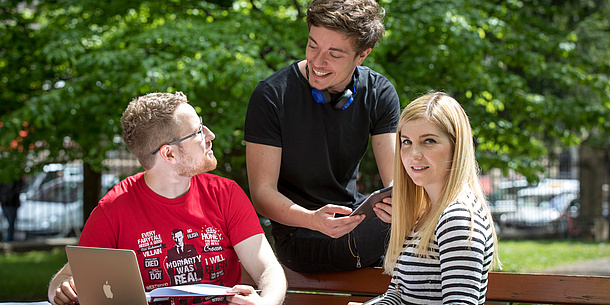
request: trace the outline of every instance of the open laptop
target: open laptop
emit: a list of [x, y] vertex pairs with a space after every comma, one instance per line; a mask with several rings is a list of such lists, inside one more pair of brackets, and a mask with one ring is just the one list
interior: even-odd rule
[[65, 249], [72, 272], [80, 304], [85, 305], [148, 305], [146, 296], [135, 252], [131, 250], [70, 246]]

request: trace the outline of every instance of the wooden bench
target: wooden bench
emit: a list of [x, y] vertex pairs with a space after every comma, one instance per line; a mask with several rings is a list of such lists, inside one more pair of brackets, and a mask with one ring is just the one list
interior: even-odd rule
[[[515, 273], [491, 272], [489, 276], [488, 292], [486, 296], [487, 304], [503, 304], [517, 302], [544, 304], [610, 304], [610, 277]], [[329, 305], [346, 304], [351, 301], [356, 302], [363, 302], [385, 292], [390, 281], [390, 276], [383, 274], [381, 268], [365, 268], [355, 271], [339, 273], [305, 274], [295, 272], [284, 267], [288, 283], [288, 292], [286, 296], [285, 305], [298, 305], [302, 304]], [[241, 283], [254, 286], [254, 282], [244, 270]]]

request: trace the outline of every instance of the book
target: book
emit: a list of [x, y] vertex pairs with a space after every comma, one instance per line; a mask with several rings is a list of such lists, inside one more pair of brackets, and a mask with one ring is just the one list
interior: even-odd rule
[[209, 284], [192, 284], [190, 285], [185, 285], [165, 287], [157, 288], [147, 293], [147, 296], [154, 299], [157, 298], [180, 298], [189, 297], [212, 296], [223, 296], [234, 295], [238, 293], [230, 291], [230, 287], [221, 286]]

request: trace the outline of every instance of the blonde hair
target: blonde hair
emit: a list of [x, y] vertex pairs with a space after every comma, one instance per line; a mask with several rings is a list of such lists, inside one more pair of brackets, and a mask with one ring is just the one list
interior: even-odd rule
[[121, 118], [121, 122], [123, 133], [123, 139], [129, 151], [137, 158], [144, 169], [149, 169], [153, 167], [155, 158], [151, 153], [164, 144], [175, 140], [180, 137], [181, 127], [180, 121], [174, 114], [179, 105], [188, 102], [187, 98], [181, 91], [174, 94], [168, 93], [150, 93], [136, 98], [131, 101], [124, 112]]
[[[478, 178], [478, 165], [476, 160], [474, 142], [470, 122], [465, 112], [459, 103], [449, 95], [441, 92], [431, 92], [411, 102], [403, 111], [400, 117], [396, 134], [397, 142], [394, 161], [394, 179], [391, 233], [384, 264], [385, 273], [391, 274], [401, 253], [407, 236], [414, 232], [418, 232], [412, 243], [417, 242], [416, 253], [421, 257], [430, 257], [429, 247], [434, 241], [434, 234], [438, 220], [448, 205], [455, 201], [462, 190], [467, 187], [472, 190], [484, 208], [491, 225], [494, 243], [494, 263], [500, 265], [497, 253], [497, 238], [490, 212], [486, 204], [486, 199]], [[428, 196], [423, 187], [416, 185], [408, 175], [401, 160], [401, 130], [405, 123], [424, 117], [434, 123], [450, 137], [453, 148], [453, 155], [451, 169], [446, 183], [441, 194], [439, 204], [432, 207]], [[473, 226], [471, 221], [471, 238]], [[470, 210], [471, 216], [474, 211]]]

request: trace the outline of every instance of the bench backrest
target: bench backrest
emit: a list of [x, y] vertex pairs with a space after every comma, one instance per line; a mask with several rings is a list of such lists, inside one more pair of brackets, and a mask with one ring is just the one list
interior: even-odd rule
[[543, 274], [534, 274], [491, 272], [489, 276], [488, 290], [486, 295], [487, 301], [528, 302], [554, 304], [610, 304], [610, 277], [565, 275]]
[[[491, 302], [530, 302], [540, 304], [610, 304], [610, 277], [574, 276], [568, 275], [534, 274], [491, 272], [489, 276], [489, 281], [486, 299]], [[390, 276], [383, 273], [381, 268], [365, 268], [354, 271], [337, 273], [303, 274], [284, 268], [288, 283], [288, 291], [285, 304], [289, 305], [312, 304], [327, 305], [346, 304], [351, 301], [358, 302], [363, 302], [386, 291], [390, 281]], [[257, 286], [244, 269], [241, 282], [248, 285]]]

